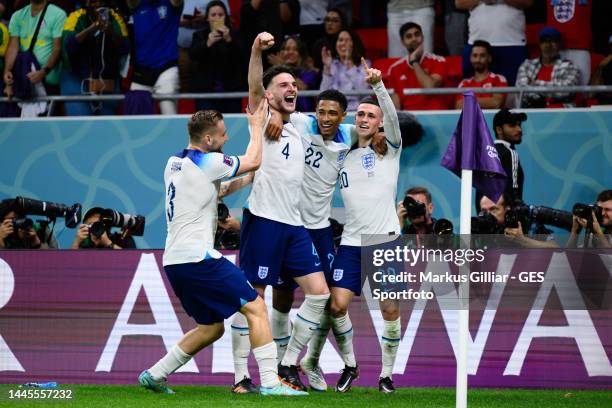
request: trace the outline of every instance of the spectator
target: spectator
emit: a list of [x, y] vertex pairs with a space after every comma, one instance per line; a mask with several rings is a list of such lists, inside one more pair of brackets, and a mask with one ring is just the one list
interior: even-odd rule
[[282, 25], [282, 31], [284, 36], [293, 35], [299, 35], [300, 15], [300, 4], [299, 0], [283, 0], [279, 2], [279, 7], [280, 17]]
[[433, 54], [427, 54], [423, 52], [423, 34], [420, 26], [413, 22], [408, 22], [401, 26], [399, 34], [402, 42], [408, 51], [408, 55], [390, 66], [387, 75], [390, 79], [388, 88], [393, 88], [395, 92], [392, 98], [397, 109], [410, 110], [424, 110], [447, 109], [449, 105], [449, 98], [445, 96], [409, 95], [402, 94], [405, 88], [435, 88], [443, 86], [447, 75], [446, 61], [443, 57]]
[[[181, 92], [194, 92], [194, 88], [193, 84], [194, 78], [198, 75], [197, 66], [190, 56], [189, 51], [192, 44], [193, 36], [197, 30], [201, 30], [208, 26], [206, 15], [206, 8], [211, 0], [193, 0], [184, 6], [183, 11], [179, 24], [178, 37], [177, 41], [179, 57], [178, 61], [179, 73], [179, 87]], [[227, 0], [222, 0], [226, 10], [229, 10], [229, 5]]]
[[[178, 30], [183, 0], [126, 0], [131, 11], [134, 24], [134, 45], [135, 51], [132, 83], [130, 89], [134, 91], [147, 91], [157, 94], [175, 94], [178, 90], [178, 48], [177, 44]], [[161, 114], [176, 114], [177, 110], [175, 100], [164, 100], [160, 102]]]
[[[562, 59], [560, 55], [561, 35], [559, 31], [552, 27], [545, 27], [539, 34], [539, 42], [541, 53], [540, 58], [523, 61], [519, 69], [516, 83], [516, 87], [535, 86], [569, 86], [578, 85], [580, 73], [570, 60]], [[570, 107], [574, 106], [573, 93], [559, 92], [554, 94], [545, 94], [529, 93], [524, 95], [520, 106], [531, 108], [547, 108]]]
[[[35, 45], [33, 47], [33, 52], [40, 66], [38, 70], [33, 70], [27, 74], [28, 79], [34, 86], [37, 95], [59, 95], [59, 89], [61, 46], [61, 37], [66, 15], [62, 9], [52, 4], [48, 4], [46, 0], [32, 0], [30, 4], [13, 13], [9, 25], [10, 40], [5, 57], [4, 75], [5, 91], [6, 95], [12, 95], [13, 91], [12, 85], [14, 80], [13, 70], [18, 51], [26, 51], [29, 47], [41, 15], [44, 11], [44, 24], [41, 24]], [[47, 110], [45, 104], [36, 106], [33, 112], [26, 116], [34, 116]]]
[[434, 0], [390, 0], [387, 5], [387, 10], [388, 54], [389, 57], [402, 57], [406, 56], [406, 50], [402, 41], [402, 36], [398, 37], [397, 33], [405, 22], [414, 22], [420, 26], [423, 34], [423, 50], [425, 54], [433, 53], [434, 27], [435, 12], [434, 9]]
[[[252, 44], [259, 33], [264, 32], [268, 32], [276, 39], [283, 38], [282, 33], [282, 22], [280, 14], [279, 0], [244, 0], [240, 12], [240, 20], [241, 24], [240, 31], [242, 44]], [[263, 56], [265, 57], [272, 53], [277, 53], [280, 49], [280, 42], [275, 42], [274, 46], [265, 52]], [[247, 61], [250, 56], [250, 47], [244, 47], [244, 60]], [[267, 61], [264, 57], [264, 70], [267, 68]]]
[[518, 68], [523, 61], [528, 57], [526, 44], [525, 15], [523, 10], [532, 6], [534, 0], [455, 0], [456, 8], [463, 10], [469, 10], [468, 27], [469, 33], [468, 46], [464, 47], [463, 58], [463, 76], [467, 78], [473, 75], [469, 57], [471, 53], [471, 47], [476, 40], [484, 40], [492, 44], [492, 55], [494, 63], [491, 68], [493, 72], [497, 72], [505, 77], [510, 85], [514, 85]]
[[[0, 72], [4, 72], [4, 61], [10, 38], [7, 26], [0, 19]], [[0, 79], [0, 89], [4, 89], [4, 79], [2, 76]]]
[[[505, 87], [509, 86], [506, 80], [502, 75], [495, 74], [489, 71], [489, 66], [492, 61], [491, 50], [491, 46], [487, 41], [476, 40], [473, 45], [470, 56], [470, 60], [474, 73], [473, 77], [461, 81], [459, 88], [482, 88]], [[499, 109], [503, 107], [505, 102], [505, 95], [501, 93], [491, 94], [482, 94], [480, 93], [475, 95], [480, 107], [484, 109]], [[463, 95], [456, 95], [455, 104], [456, 109], [463, 109]]]
[[[609, 44], [608, 55], [602, 60], [594, 74], [591, 82], [593, 86], [594, 85], [612, 85], [612, 34], [609, 38]], [[598, 99], [599, 103], [604, 104], [612, 104], [612, 92], [602, 93], [603, 94], [598, 95]]]
[[315, 41], [323, 35], [324, 23], [324, 19], [327, 15], [328, 11], [334, 8], [340, 10], [347, 20], [345, 28], [349, 28], [352, 15], [352, 0], [299, 0], [301, 9], [300, 12], [300, 35], [303, 41], [310, 47], [314, 45]]
[[[63, 46], [64, 68], [61, 80], [61, 91], [63, 95], [96, 94], [110, 94], [119, 92], [120, 70], [129, 52], [129, 41], [127, 29], [122, 17], [110, 8], [111, 4], [109, 0], [87, 0], [87, 7], [71, 13], [65, 22], [63, 36]], [[67, 115], [93, 115], [98, 114], [107, 115], [116, 114], [117, 101], [106, 101], [104, 102], [65, 102], [65, 110]]]
[[[244, 65], [242, 57], [243, 53], [238, 34], [232, 30], [229, 16], [223, 2], [215, 0], [208, 3], [205, 12], [207, 27], [194, 33], [190, 54], [191, 58], [196, 62], [198, 75], [193, 78], [195, 92], [231, 92], [243, 89], [241, 78], [244, 77]], [[241, 100], [229, 99], [211, 99], [209, 100], [197, 100], [196, 105], [197, 110], [215, 109], [224, 112], [241, 112]]]
[[[318, 77], [317, 72], [311, 69], [307, 64], [309, 58], [306, 46], [298, 36], [290, 36], [282, 43], [280, 54], [270, 54], [267, 59], [271, 65], [286, 65], [294, 68], [294, 73], [299, 91], [306, 90], [318, 89]], [[314, 107], [313, 98], [305, 97], [298, 97], [296, 110], [303, 112], [314, 112]]]
[[467, 41], [467, 12], [463, 10], [459, 10], [455, 5], [455, 0], [444, 0], [444, 34], [448, 55], [462, 55], [463, 50]]
[[580, 80], [578, 85], [588, 85], [591, 72], [591, 61], [590, 50], [592, 46], [592, 33], [589, 27], [591, 23], [592, 0], [546, 0], [547, 8], [547, 25], [556, 28], [561, 33], [563, 44], [565, 49], [560, 53], [562, 57], [571, 61], [580, 70]]
[[324, 19], [323, 30], [324, 28], [324, 34], [315, 41], [311, 48], [311, 55], [313, 59], [313, 64], [317, 69], [321, 70], [323, 66], [321, 58], [321, 54], [323, 47], [327, 47], [329, 50], [333, 48], [338, 36], [339, 32], [348, 28], [346, 17], [341, 11], [340, 9], [334, 8], [329, 9]]
[[[6, 206], [0, 206], [3, 208], [0, 214], [0, 249], [56, 249], [59, 247], [57, 242], [48, 226], [48, 222], [33, 222], [21, 214], [18, 214]], [[6, 203], [5, 199], [2, 204]], [[26, 222], [23, 222], [25, 218]]]
[[83, 219], [83, 223], [78, 227], [75, 238], [70, 249], [113, 249], [136, 248], [135, 242], [129, 234], [129, 230], [122, 231], [121, 233], [111, 233], [110, 228], [102, 221], [101, 216], [104, 209], [100, 207], [94, 207], [87, 211]]
[[[371, 89], [365, 80], [365, 72], [360, 60], [364, 55], [364, 47], [358, 35], [351, 30], [346, 29], [341, 31], [338, 36], [335, 46], [332, 50], [324, 47], [322, 51], [323, 72], [320, 90], [335, 89], [340, 91], [363, 90]], [[361, 98], [358, 96], [347, 96], [348, 104], [347, 111], [354, 111], [357, 107]]]

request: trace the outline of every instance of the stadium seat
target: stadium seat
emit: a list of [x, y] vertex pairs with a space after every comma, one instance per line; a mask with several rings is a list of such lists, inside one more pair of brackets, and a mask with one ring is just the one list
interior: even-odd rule
[[180, 99], [178, 100], [177, 113], [180, 114], [192, 114], [196, 111], [195, 104], [195, 100], [193, 99]]
[[385, 58], [388, 53], [388, 41], [386, 28], [371, 28], [369, 29], [359, 29], [355, 30], [359, 36], [364, 46], [366, 53], [366, 58], [373, 62], [376, 59]]

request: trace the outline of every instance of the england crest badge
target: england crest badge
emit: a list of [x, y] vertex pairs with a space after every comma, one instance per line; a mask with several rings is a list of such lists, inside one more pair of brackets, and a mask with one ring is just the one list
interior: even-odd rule
[[344, 270], [342, 269], [334, 269], [332, 278], [333, 278], [334, 281], [339, 281], [342, 279]]
[[553, 5], [554, 19], [560, 23], [565, 23], [572, 19], [575, 13], [575, 6], [576, 0], [556, 0]]
[[258, 272], [258, 276], [260, 279], [264, 279], [267, 277], [268, 273], [268, 267], [266, 266], [259, 266]]
[[375, 165], [375, 154], [373, 153], [368, 153], [362, 156], [362, 164], [363, 168], [367, 171], [369, 171], [373, 169]]

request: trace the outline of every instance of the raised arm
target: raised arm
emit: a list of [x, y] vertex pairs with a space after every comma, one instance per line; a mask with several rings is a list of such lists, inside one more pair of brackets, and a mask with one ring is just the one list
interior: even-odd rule
[[222, 182], [220, 186], [219, 195], [220, 198], [229, 195], [238, 190], [252, 183], [254, 176], [254, 172], [250, 171], [245, 176]]
[[399, 125], [399, 121], [396, 109], [391, 97], [386, 89], [382, 80], [382, 76], [381, 71], [373, 68], [370, 68], [362, 57], [362, 64], [366, 73], [365, 79], [372, 87], [377, 97], [381, 109], [383, 113], [384, 129], [385, 136], [389, 144], [393, 147], [397, 149], [401, 147], [401, 133]]
[[266, 32], [262, 32], [256, 37], [252, 46], [248, 70], [249, 103], [250, 108], [258, 106], [264, 95], [263, 78], [262, 52], [270, 48], [274, 45], [274, 39], [272, 35]]
[[260, 98], [260, 102], [257, 108], [254, 112], [247, 112], [248, 120], [249, 124], [250, 140], [246, 150], [245, 155], [239, 157], [240, 163], [239, 167], [236, 173], [238, 175], [251, 171], [257, 170], [261, 164], [262, 156], [262, 138], [264, 129], [263, 128], [268, 112], [268, 104], [266, 98]]

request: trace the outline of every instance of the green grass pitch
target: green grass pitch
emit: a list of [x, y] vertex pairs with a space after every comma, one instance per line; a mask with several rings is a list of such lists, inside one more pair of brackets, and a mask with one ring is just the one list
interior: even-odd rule
[[[275, 407], [279, 408], [333, 406], [340, 408], [357, 407], [361, 408], [380, 407], [390, 408], [397, 407], [414, 407], [423, 408], [454, 407], [455, 399], [454, 388], [402, 388], [392, 395], [381, 395], [376, 388], [355, 388], [346, 394], [337, 394], [330, 389], [325, 393], [313, 393], [305, 397], [264, 397], [257, 395], [231, 395], [229, 387], [201, 386], [178, 386], [172, 387], [177, 393], [173, 395], [154, 394], [137, 386], [121, 385], [63, 385], [60, 389], [73, 389], [73, 400], [45, 400], [9, 399], [9, 391], [20, 389], [15, 385], [0, 385], [0, 406], [31, 407], [53, 406], [92, 407], [148, 407], [152, 408], [165, 407], [197, 407], [201, 408], [218, 407], [228, 408]], [[524, 408], [571, 407], [603, 407], [610, 408], [612, 404], [612, 392], [608, 391], [540, 390], [494, 389], [470, 389], [469, 394], [469, 407], [489, 407], [493, 408], [516, 407]]]

